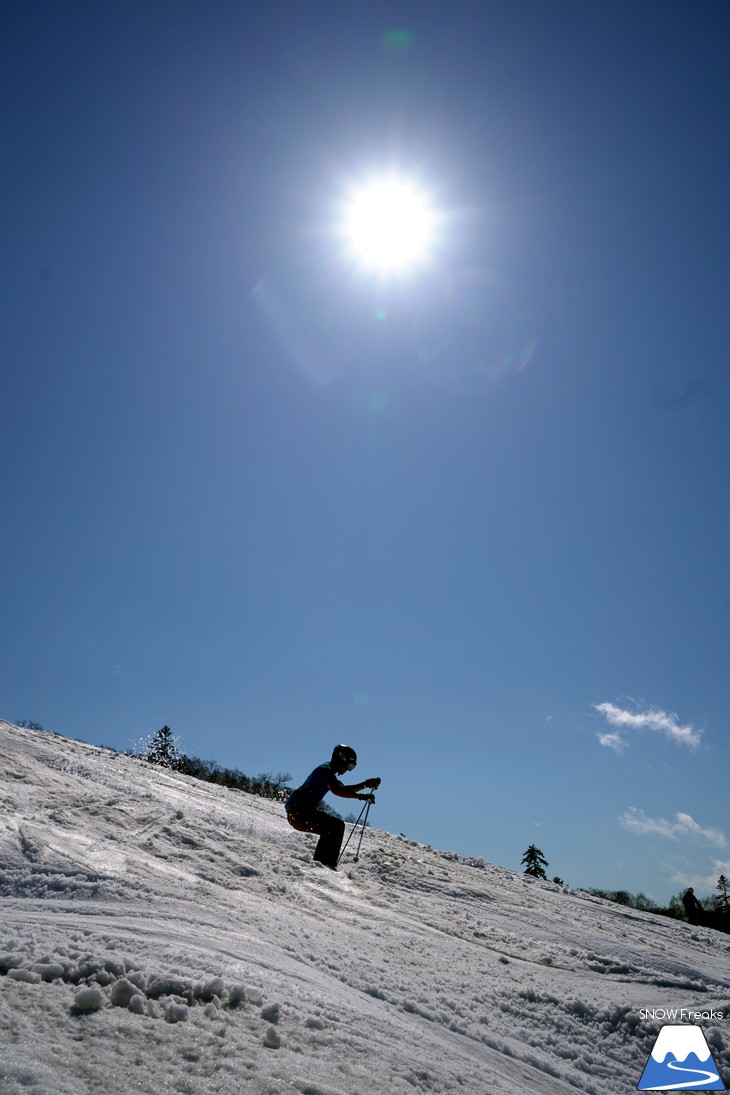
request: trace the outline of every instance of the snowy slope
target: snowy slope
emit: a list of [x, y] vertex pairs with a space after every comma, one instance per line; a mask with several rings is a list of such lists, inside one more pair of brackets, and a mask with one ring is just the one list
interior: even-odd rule
[[662, 1021], [641, 1016], [641, 1009], [679, 1008], [725, 1016], [700, 1021], [726, 1082], [730, 1076], [730, 942], [728, 936], [642, 913], [376, 830], [367, 833], [361, 860], [334, 875], [310, 863], [313, 838], [290, 830], [279, 805], [204, 783], [84, 744], [0, 723], [0, 1091], [5, 1095], [121, 1095], [143, 1092], [345, 1095], [436, 1093], [604, 1093], [634, 1090]]

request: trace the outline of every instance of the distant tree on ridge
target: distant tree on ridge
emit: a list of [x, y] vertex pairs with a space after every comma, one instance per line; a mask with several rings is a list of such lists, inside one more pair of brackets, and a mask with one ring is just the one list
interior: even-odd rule
[[176, 770], [180, 765], [184, 755], [178, 748], [178, 741], [169, 726], [165, 725], [148, 741], [145, 758], [148, 762]]
[[534, 844], [530, 844], [521, 861], [525, 865], [525, 869], [524, 873], [536, 878], [547, 880], [545, 868], [549, 865], [541, 850], [537, 848]]

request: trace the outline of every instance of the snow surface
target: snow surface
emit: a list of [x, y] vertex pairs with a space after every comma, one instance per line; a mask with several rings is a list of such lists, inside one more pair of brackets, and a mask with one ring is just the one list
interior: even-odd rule
[[345, 863], [337, 875], [311, 863], [314, 838], [289, 828], [281, 805], [199, 781], [88, 745], [0, 722], [0, 1092], [7, 1095], [122, 1095], [130, 1092], [234, 1095], [411, 1095], [415, 1092], [529, 1095], [634, 1091], [662, 1022], [642, 1017], [641, 1008], [724, 1012], [724, 1019], [702, 1024], [722, 1074], [730, 1077], [730, 939], [724, 935], [611, 904], [601, 899], [377, 830], [366, 832], [360, 863]]

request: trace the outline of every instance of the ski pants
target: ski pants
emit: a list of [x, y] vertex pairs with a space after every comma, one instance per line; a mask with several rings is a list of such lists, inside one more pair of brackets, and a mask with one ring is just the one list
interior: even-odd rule
[[314, 860], [322, 863], [331, 868], [336, 869], [345, 829], [345, 824], [341, 819], [319, 810], [311, 812], [300, 812], [292, 811], [287, 813], [287, 818], [290, 825], [298, 831], [316, 833], [320, 837], [313, 856]]

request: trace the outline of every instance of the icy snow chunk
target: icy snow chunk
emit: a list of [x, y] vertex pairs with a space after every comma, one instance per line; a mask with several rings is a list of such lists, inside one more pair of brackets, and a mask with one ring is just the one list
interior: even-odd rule
[[212, 1000], [214, 996], [221, 997], [225, 991], [225, 983], [223, 979], [219, 977], [215, 977], [205, 982], [199, 982], [194, 985], [194, 994], [196, 998], [202, 1001], [208, 1001]]
[[128, 1007], [131, 1001], [134, 996], [141, 996], [139, 988], [126, 978], [122, 978], [112, 985], [111, 996], [111, 1002], [114, 1006], [123, 1007]]
[[151, 998], [155, 999], [164, 996], [188, 996], [192, 991], [192, 986], [191, 982], [181, 978], [169, 977], [154, 977], [148, 986], [147, 991], [147, 995]]
[[234, 985], [230, 987], [228, 995], [228, 1006], [231, 1008], [236, 1008], [246, 1001], [245, 987], [241, 985]]
[[132, 1013], [140, 1015], [145, 1013], [147, 1002], [145, 997], [140, 994], [136, 994], [129, 1000], [128, 1009]]
[[112, 974], [116, 977], [120, 977], [124, 975], [126, 971], [125, 965], [123, 961], [112, 959], [107, 959], [104, 963], [104, 968], [108, 973]]
[[280, 1004], [275, 1002], [264, 1006], [261, 1011], [261, 1018], [273, 1024], [278, 1023], [280, 1016]]
[[146, 975], [141, 971], [137, 970], [129, 970], [126, 975], [126, 980], [133, 984], [142, 992], [146, 992], [147, 979]]
[[51, 981], [62, 978], [66, 971], [66, 967], [60, 963], [56, 962], [40, 962], [34, 964], [31, 968], [34, 972], [38, 973], [43, 981]]
[[99, 988], [95, 986], [87, 986], [78, 990], [74, 999], [74, 1006], [77, 1010], [84, 1011], [92, 1011], [97, 1010], [105, 1006], [106, 1002], [106, 998]]
[[165, 1006], [164, 1012], [166, 1021], [170, 1023], [184, 1022], [188, 1020], [189, 1010], [186, 1004], [182, 1004], [175, 1001], [170, 1001]]
[[722, 1051], [725, 1047], [725, 1042], [721, 1032], [718, 1028], [714, 1028], [706, 1032], [706, 1037], [709, 1044], [718, 1050]]
[[325, 1027], [325, 1023], [320, 1017], [316, 1016], [308, 1016], [304, 1024], [309, 1028], [319, 1030], [323, 1030]]
[[74, 974], [80, 979], [90, 979], [96, 977], [102, 967], [101, 961], [88, 955], [78, 963]]
[[13, 953], [7, 953], [0, 955], [0, 973], [6, 973], [8, 970], [20, 968], [23, 964], [25, 960], [23, 956]]
[[281, 1037], [274, 1026], [270, 1025], [265, 1032], [263, 1040], [264, 1045], [270, 1048], [279, 1048], [281, 1045]]
[[41, 982], [41, 978], [40, 974], [24, 968], [13, 968], [8, 971], [7, 976], [10, 979], [30, 984], [37, 984]]

